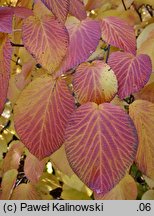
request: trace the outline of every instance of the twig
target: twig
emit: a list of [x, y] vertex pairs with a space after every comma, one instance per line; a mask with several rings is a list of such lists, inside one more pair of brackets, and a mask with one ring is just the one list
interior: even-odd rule
[[124, 0], [122, 0], [123, 8], [124, 6], [125, 11], [127, 11], [126, 4], [125, 6]]
[[11, 46], [16, 47], [24, 47], [24, 45], [22, 44], [14, 44], [13, 42], [9, 42], [11, 43]]
[[109, 56], [110, 52], [110, 43], [107, 48], [107, 50], [106, 61], [105, 61], [107, 64]]

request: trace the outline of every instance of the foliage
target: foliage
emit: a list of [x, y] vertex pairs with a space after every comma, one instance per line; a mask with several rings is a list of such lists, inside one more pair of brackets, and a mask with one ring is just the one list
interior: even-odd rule
[[0, 129], [0, 170], [1, 184], [0, 199], [154, 199], [153, 185], [154, 175], [154, 137], [153, 133], [154, 127], [154, 87], [153, 74], [154, 64], [153, 45], [154, 23], [152, 1], [140, 1], [84, 0], [28, 0], [0, 1]]

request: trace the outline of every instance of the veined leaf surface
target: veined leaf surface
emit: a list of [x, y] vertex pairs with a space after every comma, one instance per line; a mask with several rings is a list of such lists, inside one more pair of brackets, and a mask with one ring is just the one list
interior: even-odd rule
[[15, 119], [15, 126], [16, 130], [22, 141], [30, 151], [33, 154], [38, 158], [41, 159], [52, 154], [55, 151], [61, 146], [64, 140], [63, 139], [65, 129], [68, 119], [73, 111], [74, 107], [74, 101], [73, 97], [69, 91], [64, 80], [55, 81], [49, 76], [41, 76], [30, 83], [22, 92], [20, 96], [14, 109]]
[[154, 82], [151, 83], [147, 85], [137, 93], [136, 92], [135, 97], [136, 99], [147, 100], [154, 103]]
[[0, 114], [2, 113], [4, 105], [6, 101], [8, 87], [9, 83], [10, 69], [10, 64], [12, 52], [12, 47], [9, 40], [7, 35], [2, 33], [0, 33]]
[[134, 54], [136, 54], [136, 40], [135, 33], [133, 27], [123, 20], [120, 19], [116, 17], [111, 17], [113, 16], [109, 17], [108, 17], [101, 20], [101, 24], [102, 36], [103, 40], [109, 44], [113, 46], [117, 47], [127, 52]]
[[30, 183], [25, 184], [23, 183], [21, 184], [15, 188], [12, 194], [11, 199], [12, 200], [40, 200], [40, 196], [39, 195], [35, 188], [35, 186]]
[[3, 176], [1, 187], [2, 187], [2, 192], [1, 199], [4, 200], [9, 200], [11, 196], [14, 186], [16, 182], [16, 178], [18, 173], [16, 169], [10, 169], [12, 170], [8, 170]]
[[57, 77], [58, 76], [64, 73], [70, 69], [87, 60], [90, 55], [94, 52], [99, 42], [100, 37], [101, 35], [99, 23], [98, 21], [92, 20], [88, 18], [80, 22], [79, 20], [75, 20], [75, 22], [71, 24], [67, 25], [68, 33], [69, 31], [70, 41], [68, 49], [66, 56], [63, 61], [61, 65], [60, 69], [57, 73]]
[[65, 21], [67, 17], [68, 11], [69, 13], [70, 0], [42, 0], [42, 2], [46, 5], [48, 9], [52, 11], [52, 12], [62, 23], [65, 22]]
[[9, 33], [13, 32], [12, 31], [12, 27], [13, 15], [15, 15], [22, 18], [25, 18], [32, 15], [33, 14], [32, 10], [28, 9], [29, 8], [19, 7], [0, 7], [0, 32]]
[[102, 200], [136, 200], [137, 196], [137, 185], [134, 179], [128, 174], [126, 174], [124, 178], [110, 191], [103, 196], [95, 193], [95, 199]]
[[70, 14], [74, 16], [80, 20], [82, 20], [86, 19], [87, 16], [83, 1], [84, 0], [70, 0], [70, 6], [69, 10]]
[[33, 155], [29, 153], [26, 158], [25, 160], [24, 167], [24, 172], [26, 176], [31, 182], [32, 183], [37, 183], [39, 179], [43, 172], [45, 166], [46, 160], [47, 159], [42, 159], [44, 160], [40, 161]]
[[94, 61], [91, 63], [82, 63], [77, 69], [74, 75], [73, 84], [74, 90], [77, 95], [78, 100], [80, 104], [88, 102], [94, 102], [98, 104], [111, 101], [115, 95], [117, 91], [118, 86], [117, 85], [117, 81], [116, 77], [114, 73], [109, 66], [102, 61]]
[[66, 154], [69, 162], [73, 170], [86, 185], [97, 193], [105, 194], [115, 186], [123, 177], [127, 169], [131, 164], [135, 158], [138, 141], [136, 131], [133, 123], [129, 116], [120, 108], [109, 103], [105, 103], [98, 105], [94, 103], [90, 102], [80, 106], [71, 116], [69, 120], [67, 130], [66, 128], [65, 143]]
[[152, 72], [152, 64], [149, 56], [144, 54], [139, 55], [135, 56], [129, 53], [117, 52], [115, 52], [110, 55], [108, 63], [113, 70], [117, 77], [118, 81], [118, 94], [121, 99], [122, 99], [128, 96], [133, 93], [138, 92], [148, 81]]
[[11, 9], [7, 7], [0, 7], [0, 32], [9, 33], [13, 32], [12, 31], [12, 26], [13, 14], [13, 10], [9, 10]]
[[129, 113], [134, 122], [135, 125], [138, 133], [139, 141], [138, 152], [137, 150], [136, 160], [138, 167], [143, 173], [144, 174], [153, 179], [154, 179], [154, 104], [148, 101], [141, 100], [137, 100], [131, 104], [129, 109]]
[[35, 58], [42, 66], [50, 72], [53, 73], [55, 70], [59, 65], [65, 56], [68, 45], [68, 33], [64, 25], [57, 21], [54, 17], [50, 16], [45, 16], [40, 19], [38, 17], [34, 16], [30, 16], [24, 21], [23, 28], [23, 41], [24, 45], [26, 48]]
[[15, 141], [12, 145], [11, 147], [7, 153], [4, 159], [2, 167], [3, 171], [4, 172], [5, 172], [11, 169], [15, 169], [17, 170], [19, 168], [20, 160], [24, 150], [24, 146], [21, 142], [17, 141]]

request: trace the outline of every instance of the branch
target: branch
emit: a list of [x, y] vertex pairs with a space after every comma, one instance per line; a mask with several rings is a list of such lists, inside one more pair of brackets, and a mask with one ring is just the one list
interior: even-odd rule
[[107, 48], [107, 50], [106, 61], [105, 61], [107, 64], [109, 56], [110, 52], [110, 43]]
[[125, 6], [124, 0], [122, 0], [123, 8], [124, 6], [125, 11], [127, 11], [126, 4]]
[[13, 42], [9, 42], [11, 43], [11, 46], [16, 47], [24, 47], [24, 45], [22, 44], [14, 44]]

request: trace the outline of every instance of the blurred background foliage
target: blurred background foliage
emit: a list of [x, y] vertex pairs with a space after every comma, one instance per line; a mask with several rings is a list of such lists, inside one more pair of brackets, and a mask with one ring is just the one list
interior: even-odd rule
[[[37, 64], [24, 48], [14, 47], [11, 70], [12, 75], [10, 81], [8, 96], [8, 100], [5, 105], [5, 109], [0, 117], [0, 199], [42, 199], [49, 200], [53, 199], [76, 200], [80, 200], [97, 199], [97, 196], [85, 185], [82, 182], [74, 173], [68, 163], [66, 156], [65, 151], [63, 146], [50, 157], [46, 158], [42, 161], [40, 161], [32, 155], [29, 152], [19, 140], [15, 130], [12, 117], [13, 111], [13, 105], [21, 91], [30, 81], [45, 72], [41, 65]], [[98, 0], [94, 1], [90, 0], [85, 0], [84, 1], [89, 18], [97, 19], [109, 16], [117, 16], [125, 20], [134, 27], [137, 37], [141, 34], [146, 27], [154, 23], [154, 0], [127, 0], [123, 1], [119, 0]], [[154, 199], [154, 181], [141, 174], [134, 162], [129, 171], [129, 175], [135, 180], [135, 185], [137, 192], [130, 198], [135, 199]], [[23, 6], [31, 8], [33, 1], [13, 0], [0, 0], [0, 6]], [[13, 35], [10, 35], [12, 41], [17, 44], [21, 42], [21, 31], [16, 30], [21, 28], [22, 23], [20, 19], [16, 18], [14, 21], [14, 31]], [[89, 59], [100, 58], [104, 58], [106, 54], [106, 44], [100, 40], [97, 50], [92, 55]], [[126, 104], [115, 98], [113, 103], [117, 104], [124, 108], [127, 108]], [[68, 84], [71, 86], [71, 75], [67, 79]], [[146, 40], [143, 36], [138, 42], [140, 44], [142, 40]], [[148, 50], [152, 57], [153, 55], [153, 50]], [[123, 189], [127, 192], [130, 185]], [[120, 185], [116, 192], [118, 194], [121, 187]], [[151, 39], [152, 47], [154, 44], [154, 40]], [[111, 48], [111, 52], [116, 50], [115, 48]], [[152, 80], [154, 79], [152, 74]], [[99, 199], [103, 199], [101, 196]], [[127, 200], [127, 195], [125, 197]]]

